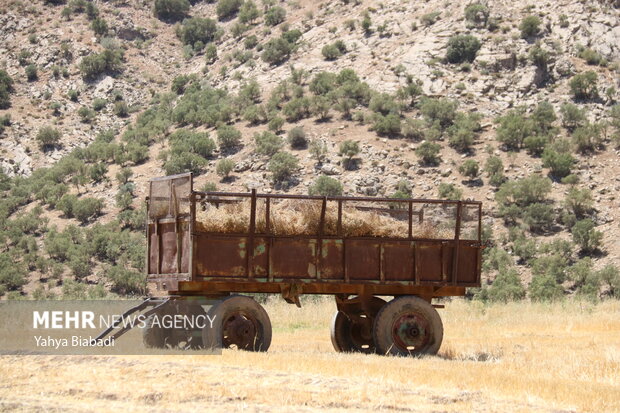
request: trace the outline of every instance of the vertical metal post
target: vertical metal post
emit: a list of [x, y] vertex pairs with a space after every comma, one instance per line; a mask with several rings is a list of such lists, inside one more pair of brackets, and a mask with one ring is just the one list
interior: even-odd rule
[[408, 203], [408, 238], [411, 239], [412, 237], [412, 223], [413, 203], [414, 202], [410, 201]]
[[462, 202], [458, 201], [457, 203], [455, 232], [453, 254], [452, 282], [452, 284], [457, 285], [458, 272], [459, 250], [460, 240], [461, 218]]
[[324, 230], [325, 218], [326, 211], [327, 197], [324, 197], [322, 200], [320, 220], [319, 227], [317, 244], [317, 253], [315, 262], [316, 274], [316, 278], [320, 280], [320, 273], [321, 275], [320, 266], [320, 262], [322, 254], [322, 246]]
[[265, 211], [266, 217], [265, 216], [266, 226], [266, 234], [269, 235], [270, 233], [270, 197], [267, 197], [266, 200], [266, 207]]
[[339, 237], [342, 236], [342, 200], [339, 199], [338, 202], [338, 208], [337, 227], [337, 234]]
[[248, 240], [246, 246], [246, 277], [252, 277], [253, 275], [252, 267], [253, 263], [254, 243], [255, 224], [256, 216], [256, 189], [252, 189], [251, 199], [250, 220], [250, 224]]

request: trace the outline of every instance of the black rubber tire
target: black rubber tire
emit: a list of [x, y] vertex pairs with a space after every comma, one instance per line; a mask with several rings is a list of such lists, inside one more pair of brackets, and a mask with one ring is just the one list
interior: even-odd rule
[[169, 345], [171, 345], [172, 330], [168, 328], [164, 328], [158, 324], [158, 325], [153, 326], [153, 320], [158, 314], [151, 314], [145, 321], [145, 325], [142, 329], [142, 335], [143, 343], [146, 348], [165, 348]]
[[[363, 326], [355, 325], [352, 321], [352, 316], [342, 311], [337, 311], [332, 319], [330, 327], [330, 334], [332, 345], [337, 352], [355, 352], [371, 354], [376, 352], [372, 331], [373, 324], [372, 320], [377, 314], [363, 314], [370, 318], [365, 332]], [[377, 297], [373, 297], [372, 307], [379, 309], [385, 304], [385, 301]]]
[[436, 355], [441, 345], [443, 337], [443, 325], [437, 310], [427, 301], [417, 296], [402, 296], [394, 299], [381, 308], [375, 319], [373, 327], [373, 338], [379, 354], [390, 355], [415, 355]]
[[204, 310], [199, 304], [182, 300], [175, 302], [169, 302], [155, 313], [150, 315], [145, 321], [145, 326], [142, 330], [143, 344], [148, 348], [175, 348], [184, 343], [183, 348], [188, 348], [197, 349], [202, 347], [202, 336], [201, 331], [183, 330], [162, 327], [158, 324], [153, 326], [153, 321], [156, 316], [161, 320], [163, 316], [171, 315], [172, 316], [177, 315], [197, 316], [206, 314]]
[[239, 295], [233, 295], [224, 299], [211, 307], [207, 314], [209, 320], [213, 320], [212, 326], [208, 325], [202, 330], [203, 346], [208, 349], [234, 348], [250, 351], [267, 351], [271, 343], [272, 335], [272, 326], [268, 315], [262, 306], [251, 297]]

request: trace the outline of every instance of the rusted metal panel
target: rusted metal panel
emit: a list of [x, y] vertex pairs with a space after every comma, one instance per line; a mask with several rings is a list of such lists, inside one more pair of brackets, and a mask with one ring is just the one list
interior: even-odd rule
[[344, 241], [346, 246], [345, 263], [347, 275], [351, 281], [358, 280], [378, 280], [380, 272], [380, 262], [381, 258], [380, 249], [380, 242], [376, 241], [363, 239], [364, 240], [349, 239]]
[[342, 239], [324, 239], [323, 241], [320, 259], [321, 279], [344, 279], [344, 275], [343, 268], [344, 266], [343, 243]]
[[383, 247], [383, 267], [384, 277], [386, 281], [396, 280], [409, 281], [414, 281], [413, 274], [414, 266], [412, 250], [415, 247], [413, 242], [406, 241], [404, 242], [386, 242], [382, 243]]
[[473, 244], [475, 243], [461, 241], [459, 249], [459, 264], [458, 283], [473, 283], [477, 282], [477, 274], [479, 269], [478, 264], [479, 259], [478, 252], [481, 249]]
[[194, 235], [194, 249], [196, 252], [194, 259], [195, 263], [195, 275], [200, 276], [246, 277], [246, 246], [247, 238], [235, 236], [218, 236], [199, 234]]
[[269, 262], [268, 239], [264, 237], [255, 237], [254, 240], [253, 258], [252, 263], [253, 267], [252, 272], [254, 278], [266, 278], [269, 273]]
[[444, 269], [442, 253], [442, 243], [438, 242], [416, 242], [416, 272], [419, 278], [420, 283], [429, 282], [439, 282], [443, 280], [443, 275]]
[[273, 238], [271, 248], [269, 265], [271, 272], [271, 276], [276, 279], [283, 278], [316, 279], [316, 269], [315, 260], [317, 249], [317, 239], [289, 238]]

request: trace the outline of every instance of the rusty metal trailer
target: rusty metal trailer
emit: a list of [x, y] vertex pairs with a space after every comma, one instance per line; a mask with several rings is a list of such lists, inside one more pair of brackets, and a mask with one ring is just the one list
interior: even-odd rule
[[[151, 179], [147, 201], [147, 279], [169, 297], [185, 303], [171, 311], [197, 314], [205, 310], [191, 301], [203, 297], [220, 300], [207, 311], [216, 319], [214, 327], [199, 332], [198, 345], [232, 347], [250, 350], [267, 350], [271, 340], [271, 325], [268, 315], [259, 303], [245, 293], [278, 293], [288, 302], [300, 305], [299, 296], [303, 294], [334, 294], [337, 308], [331, 327], [332, 342], [337, 351], [379, 352], [385, 354], [433, 354], [438, 351], [443, 335], [443, 326], [432, 299], [451, 296], [464, 296], [467, 287], [480, 286], [481, 254], [481, 202], [357, 197], [328, 197], [279, 194], [204, 192], [194, 190], [191, 173]], [[238, 233], [210, 232], [197, 224], [197, 212], [240, 202], [250, 203], [246, 227]], [[274, 212], [288, 206], [285, 201], [313, 203], [320, 211], [314, 232], [299, 235], [283, 234], [274, 227]], [[395, 236], [353, 236], [345, 231], [344, 215], [351, 210], [371, 212], [392, 219], [402, 230]], [[147, 328], [144, 334], [146, 345], [161, 346], [166, 338], [164, 333]], [[336, 227], [326, 230], [326, 216], [330, 212]], [[424, 231], [430, 227], [443, 231]], [[386, 302], [386, 296], [394, 298]]]

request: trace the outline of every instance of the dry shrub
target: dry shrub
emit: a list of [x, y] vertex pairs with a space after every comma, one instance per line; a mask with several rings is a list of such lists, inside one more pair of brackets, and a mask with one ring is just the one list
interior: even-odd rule
[[[277, 236], [292, 235], [318, 235], [321, 212], [321, 201], [294, 200], [288, 199], [278, 202], [273, 202], [270, 207], [270, 233]], [[406, 238], [408, 234], [408, 221], [398, 219], [373, 211], [359, 210], [354, 207], [344, 207], [342, 213], [342, 237], [395, 237]], [[211, 204], [205, 204], [205, 210], [197, 209], [196, 224], [198, 230], [213, 233], [245, 233], [249, 232], [250, 214], [250, 200], [245, 200], [236, 203], [226, 204], [216, 207]], [[416, 223], [413, 228], [413, 236], [417, 238], [452, 238], [454, 234], [453, 229], [442, 228], [439, 223], [426, 222], [419, 225]], [[337, 205], [329, 202], [325, 214], [323, 235], [330, 236], [338, 235], [338, 220]], [[256, 210], [256, 233], [266, 233], [265, 202], [258, 202]]]

